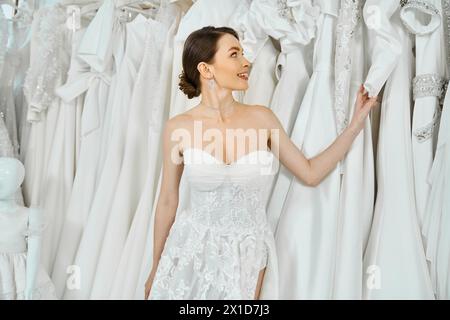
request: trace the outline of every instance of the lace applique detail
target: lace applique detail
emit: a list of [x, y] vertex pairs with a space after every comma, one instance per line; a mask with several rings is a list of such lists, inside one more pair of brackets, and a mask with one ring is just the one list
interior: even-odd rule
[[413, 99], [415, 100], [421, 97], [432, 96], [437, 96], [442, 106], [445, 95], [448, 83], [444, 78], [436, 74], [425, 74], [421, 75], [415, 77], [412, 82], [413, 88]]
[[345, 129], [348, 124], [348, 99], [351, 79], [352, 61], [352, 41], [356, 27], [361, 19], [361, 8], [359, 0], [343, 0], [340, 10], [337, 25], [335, 64], [335, 93], [334, 104], [336, 121], [338, 133], [339, 134]]
[[305, 0], [301, 1], [295, 0], [277, 0], [277, 10], [279, 15], [290, 23], [296, 25], [296, 31], [306, 35], [305, 40], [309, 40], [313, 38], [315, 34], [317, 20], [320, 15], [320, 7], [312, 4], [311, 0]]
[[[149, 299], [254, 299], [255, 291], [260, 270], [267, 266], [269, 254], [266, 239], [274, 237], [267, 223], [264, 203], [262, 199], [266, 178], [258, 177], [229, 181], [225, 176], [213, 183], [209, 179], [203, 183], [197, 180], [191, 187], [190, 207], [178, 214], [171, 229], [158, 265]], [[195, 173], [195, 169], [190, 175]]]
[[151, 111], [149, 113], [149, 129], [159, 132], [163, 123], [164, 101], [165, 96], [160, 94], [161, 90], [161, 86], [165, 85], [164, 81], [160, 81], [165, 71], [160, 69], [163, 67], [163, 63], [164, 59], [162, 50], [163, 50], [168, 31], [167, 27], [162, 22], [158, 22], [150, 26], [151, 30], [147, 36], [145, 42], [145, 48], [144, 59], [148, 60], [149, 64], [145, 72], [153, 76], [154, 82], [151, 90], [148, 89], [148, 84], [143, 81], [135, 81], [139, 85], [145, 85], [147, 88], [142, 88], [139, 92], [143, 92], [145, 97], [144, 100], [148, 102], [151, 107]]
[[427, 125], [417, 129], [413, 132], [414, 136], [416, 137], [419, 142], [423, 142], [431, 138], [436, 127], [438, 126], [442, 112], [440, 107], [437, 107], [435, 111], [433, 116], [433, 120], [428, 124]]
[[69, 63], [69, 51], [64, 49], [65, 43], [65, 30], [66, 12], [59, 6], [48, 8], [42, 8], [36, 14], [33, 29], [32, 50], [31, 57], [36, 57], [34, 63], [30, 63], [30, 68], [28, 69], [24, 85], [24, 92], [32, 111], [39, 113], [47, 109], [57, 97], [54, 91], [58, 81], [62, 74], [66, 73]]
[[[428, 2], [420, 0], [401, 0], [399, 5], [403, 8], [401, 9], [413, 8], [424, 11], [425, 12], [432, 15], [436, 16], [440, 16], [440, 11], [432, 4]], [[406, 23], [402, 18], [401, 20], [406, 29], [412, 34], [417, 34], [416, 30], [412, 29], [408, 23]]]

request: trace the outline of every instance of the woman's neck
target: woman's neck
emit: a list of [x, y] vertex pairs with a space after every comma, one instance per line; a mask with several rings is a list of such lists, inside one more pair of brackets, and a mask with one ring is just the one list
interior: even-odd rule
[[228, 91], [223, 90], [217, 91], [208, 91], [203, 94], [201, 99], [200, 106], [209, 112], [211, 112], [212, 117], [216, 117], [220, 121], [226, 122], [227, 119], [235, 112], [236, 102], [231, 92], [227, 90]]

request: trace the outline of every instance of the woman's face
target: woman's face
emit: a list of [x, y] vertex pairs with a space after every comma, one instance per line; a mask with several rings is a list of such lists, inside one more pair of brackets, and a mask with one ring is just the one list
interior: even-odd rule
[[210, 65], [213, 72], [214, 78], [218, 85], [222, 88], [230, 90], [248, 90], [248, 80], [250, 64], [243, 54], [243, 50], [238, 40], [230, 34], [224, 34], [219, 40], [217, 46], [217, 51], [214, 57], [213, 63]]

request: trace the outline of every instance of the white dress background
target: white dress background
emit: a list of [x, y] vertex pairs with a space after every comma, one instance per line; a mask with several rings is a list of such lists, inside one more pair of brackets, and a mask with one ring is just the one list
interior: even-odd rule
[[441, 108], [444, 96], [443, 87], [445, 82], [446, 64], [446, 57], [445, 53], [446, 41], [444, 19], [442, 11], [441, 0], [426, 0], [427, 8], [423, 5], [418, 6], [406, 4], [402, 9], [402, 20], [408, 31], [415, 35], [415, 76], [413, 80], [413, 97], [415, 101], [413, 110], [412, 135], [412, 142], [415, 188], [417, 212], [420, 227], [426, 214], [425, 208], [430, 190], [428, 179], [433, 161], [437, 141]]
[[[428, 180], [431, 188], [426, 207], [422, 230], [426, 247], [426, 255], [428, 262], [433, 288], [437, 299], [450, 299], [450, 222], [450, 202], [448, 198], [450, 191], [450, 126], [450, 91], [447, 86], [441, 114], [436, 151]], [[450, 32], [445, 32], [447, 37], [443, 46], [447, 62], [447, 67], [445, 75], [447, 82], [450, 77]], [[450, 0], [442, 1], [443, 26], [447, 28], [450, 26]]]
[[[168, 117], [169, 104], [170, 100], [173, 53], [173, 40], [182, 15], [186, 8], [182, 0], [168, 5], [160, 21], [168, 28], [163, 49], [159, 51], [160, 59], [157, 83], [154, 89], [161, 93], [152, 100], [153, 109], [151, 117], [147, 124], [148, 137], [146, 141], [148, 145], [147, 150], [146, 172], [144, 176], [142, 171], [138, 173], [143, 176], [145, 184], [140, 192], [138, 202], [133, 203], [136, 207], [132, 221], [114, 278], [110, 295], [112, 299], [143, 299], [145, 279], [139, 282], [142, 266], [148, 262], [144, 261], [146, 240], [152, 234], [150, 222], [159, 180], [159, 175], [162, 162], [161, 147], [161, 139], [162, 125]], [[148, 55], [147, 60], [153, 59], [153, 55]], [[141, 90], [149, 88], [142, 86]], [[148, 62], [150, 66], [155, 64]], [[152, 73], [151, 77], [156, 76]], [[145, 273], [149, 270], [145, 269]]]
[[450, 203], [448, 196], [450, 189], [450, 185], [449, 181], [450, 177], [450, 126], [450, 91], [448, 88], [441, 117], [438, 142], [435, 157], [429, 179], [431, 186], [431, 190], [426, 209], [427, 215], [424, 220], [423, 233], [426, 240], [426, 255], [429, 265], [433, 288], [437, 299], [450, 299], [450, 213]]
[[[128, 124], [126, 132], [123, 159], [107, 223], [95, 273], [91, 295], [92, 299], [108, 298], [109, 296], [116, 273], [132, 222], [147, 178], [157, 184], [156, 173], [162, 159], [159, 146], [162, 125], [165, 121], [167, 108], [166, 91], [169, 84], [167, 80], [168, 71], [166, 58], [162, 56], [166, 41], [172, 40], [168, 35], [168, 31], [175, 17], [173, 9], [161, 4], [156, 18], [147, 20], [146, 28], [148, 33], [144, 43], [144, 54], [137, 75], [130, 101]], [[146, 177], [145, 175], [147, 168], [151, 168], [153, 175]], [[150, 198], [154, 193], [154, 188], [145, 195]], [[145, 147], [150, 145], [150, 151]]]
[[[89, 213], [103, 166], [101, 159], [100, 145], [107, 134], [107, 121], [109, 93], [115, 91], [110, 87], [116, 83], [111, 80], [114, 73], [115, 64], [121, 61], [123, 42], [123, 21], [117, 13], [112, 0], [107, 0], [100, 7], [95, 17], [89, 25], [84, 34], [78, 49], [78, 55], [88, 66], [83, 73], [78, 74], [79, 79], [72, 79], [82, 91], [86, 91], [80, 126], [80, 147], [77, 165], [77, 169], [70, 198], [63, 225], [62, 233], [53, 267], [52, 278], [55, 284], [58, 296], [62, 298], [66, 286], [67, 268], [73, 264], [78, 247]], [[81, 294], [82, 290], [70, 290], [68, 294]]]
[[[279, 257], [280, 299], [330, 299], [338, 295], [338, 288], [335, 284], [335, 269], [338, 262], [342, 263], [333, 252], [347, 249], [338, 242], [342, 227], [338, 219], [340, 203], [341, 183], [340, 167], [333, 170], [317, 187], [307, 187], [294, 177], [285, 181], [283, 186], [279, 177], [271, 198], [268, 211], [270, 223], [276, 230], [277, 253]], [[314, 45], [313, 72], [310, 80], [292, 131], [291, 138], [308, 158], [313, 157], [331, 144], [337, 136], [337, 126], [334, 105], [334, 53], [336, 29], [340, 3], [321, 1], [313, 2], [320, 6], [321, 12], [318, 22], [318, 30]], [[347, 281], [353, 281], [352, 286], [361, 281], [355, 276]], [[356, 227], [361, 228], [359, 219], [356, 219]], [[362, 238], [358, 233], [356, 236], [361, 245]], [[358, 162], [362, 161], [360, 152]], [[356, 91], [352, 84], [352, 92]]]
[[[411, 82], [413, 74], [412, 40], [402, 23], [400, 17], [400, 4], [387, 0], [367, 0], [364, 10], [364, 17], [369, 31], [368, 38], [372, 64], [365, 85], [371, 97], [378, 94], [383, 84], [387, 80], [384, 90], [381, 111], [377, 161], [377, 174], [378, 190], [373, 221], [369, 240], [364, 257], [364, 266], [363, 299], [428, 299], [433, 298], [430, 281], [427, 269], [414, 198], [413, 181], [410, 120], [411, 98]], [[376, 5], [379, 10], [378, 21], [374, 21], [372, 8]]]

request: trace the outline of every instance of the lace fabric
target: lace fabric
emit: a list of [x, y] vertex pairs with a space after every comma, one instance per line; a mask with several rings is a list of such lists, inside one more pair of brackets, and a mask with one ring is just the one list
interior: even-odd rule
[[361, 8], [359, 0], [342, 0], [336, 30], [335, 72], [335, 91], [334, 104], [337, 128], [339, 135], [345, 129], [348, 124], [348, 99], [350, 87], [352, 66], [352, 41], [355, 29], [361, 18]]
[[443, 103], [444, 97], [447, 89], [448, 81], [443, 78], [437, 74], [424, 74], [415, 77], [412, 82], [413, 86], [413, 99], [415, 100], [422, 97], [431, 96], [435, 96], [439, 99], [441, 106]]
[[[447, 91], [448, 81], [436, 74], [423, 74], [425, 75], [416, 76], [413, 80], [413, 96], [414, 100], [422, 97], [433, 96], [437, 97], [441, 106], [443, 104], [446, 91]], [[412, 132], [419, 142], [423, 142], [431, 138], [436, 127], [439, 125], [441, 113], [441, 108], [438, 106], [436, 106], [432, 121], [428, 124], [422, 127], [416, 129]]]
[[428, 124], [422, 127], [415, 129], [413, 132], [414, 135], [419, 142], [423, 142], [429, 139], [433, 136], [434, 131], [439, 124], [442, 111], [439, 107], [436, 107], [435, 112], [434, 112], [432, 121]]
[[65, 44], [65, 33], [67, 28], [65, 27], [66, 17], [66, 12], [62, 6], [57, 5], [47, 8], [42, 8], [36, 12], [32, 27], [31, 56], [30, 67], [27, 72], [24, 85], [24, 93], [29, 104], [28, 121], [40, 121], [42, 117], [42, 112], [46, 110], [57, 98], [55, 94], [55, 87], [58, 86], [62, 76], [67, 73], [70, 57], [69, 50]]

